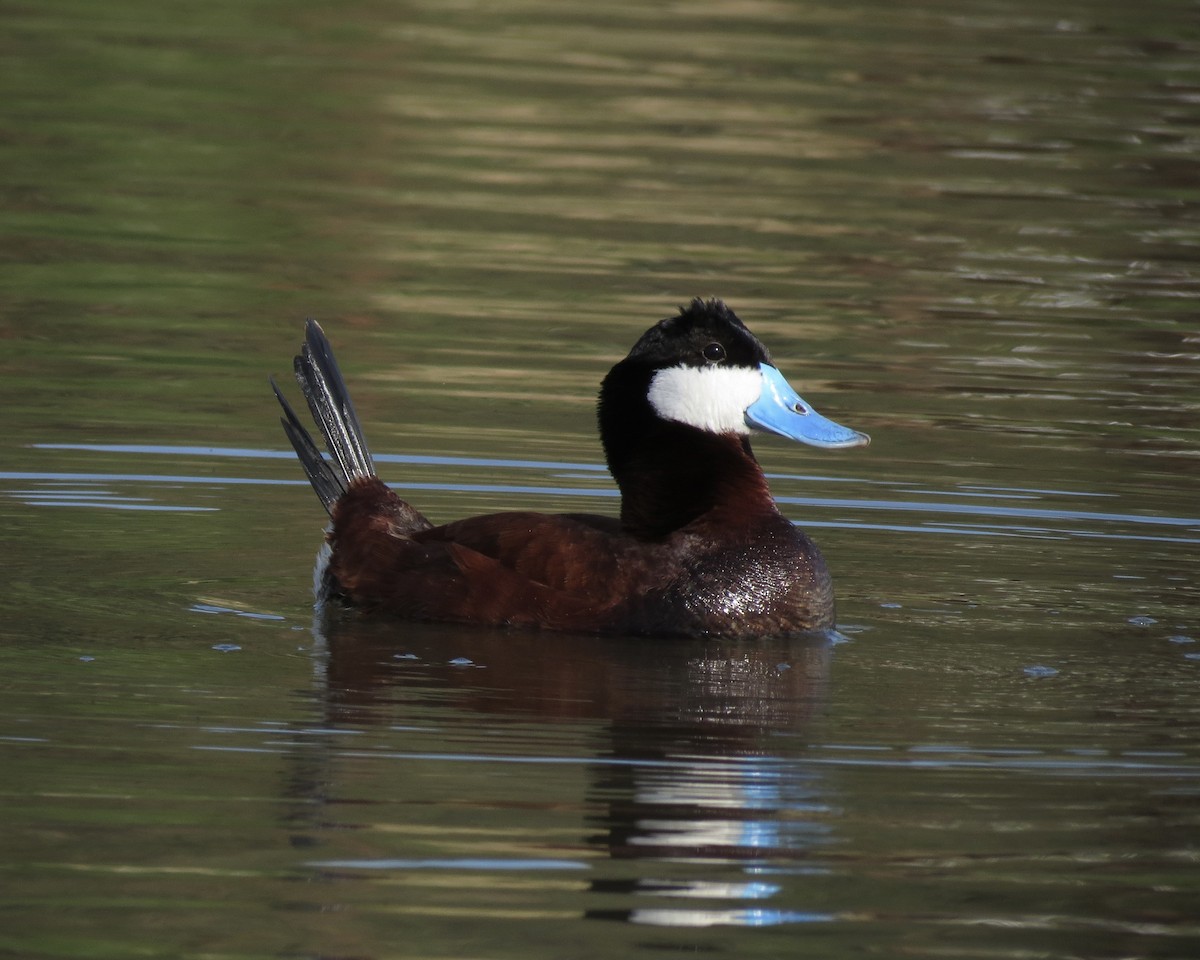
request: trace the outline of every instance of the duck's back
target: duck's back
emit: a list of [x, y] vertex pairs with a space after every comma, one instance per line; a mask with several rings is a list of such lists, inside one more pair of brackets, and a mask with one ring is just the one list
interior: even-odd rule
[[352, 490], [335, 511], [329, 568], [335, 590], [354, 604], [413, 618], [647, 635], [702, 635], [743, 636], [789, 633], [833, 626], [832, 585], [822, 557], [809, 538], [774, 510], [732, 535], [722, 522], [705, 518], [653, 541], [626, 533], [616, 518], [515, 512], [479, 516], [439, 526], [380, 524], [377, 519], [390, 513], [381, 502], [396, 496], [382, 484]]

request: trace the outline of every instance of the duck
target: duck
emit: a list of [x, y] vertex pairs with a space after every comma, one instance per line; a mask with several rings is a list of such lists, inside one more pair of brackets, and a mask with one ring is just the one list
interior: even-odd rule
[[330, 455], [325, 457], [273, 378], [269, 381], [283, 412], [280, 421], [310, 484], [330, 516], [313, 579], [317, 605], [409, 620], [652, 638], [703, 637], [741, 640], [830, 630], [836, 625], [831, 573], [815, 543], [778, 509], [749, 439], [763, 432], [828, 450], [869, 444], [869, 436], [823, 417], [789, 385], [765, 347], [722, 300], [697, 298], [648, 329], [602, 379], [596, 408], [605, 462], [621, 493], [619, 516], [508, 511], [435, 524], [380, 480], [329, 340], [316, 320], [307, 320], [304, 343], [294, 361], [294, 374]]

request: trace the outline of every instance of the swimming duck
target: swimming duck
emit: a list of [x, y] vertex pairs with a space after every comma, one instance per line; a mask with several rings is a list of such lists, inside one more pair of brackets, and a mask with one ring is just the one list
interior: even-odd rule
[[327, 461], [273, 380], [284, 427], [308, 478], [331, 518], [316, 575], [318, 603], [334, 598], [361, 610], [415, 619], [649, 636], [776, 636], [832, 628], [835, 612], [831, 577], [816, 545], [777, 509], [748, 439], [756, 429], [827, 449], [865, 445], [870, 438], [822, 417], [789, 386], [763, 345], [722, 301], [698, 299], [650, 328], [602, 380], [598, 405], [599, 428], [607, 464], [621, 491], [620, 517], [507, 511], [435, 525], [380, 481], [329, 342], [317, 322], [308, 320], [304, 344], [293, 365], [298, 382], [332, 456]]

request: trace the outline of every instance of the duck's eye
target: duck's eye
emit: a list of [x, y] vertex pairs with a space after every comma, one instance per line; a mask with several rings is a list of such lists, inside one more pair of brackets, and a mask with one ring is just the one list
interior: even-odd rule
[[705, 360], [710, 363], [718, 363], [725, 359], [726, 355], [724, 347], [718, 342], [711, 342], [704, 347], [702, 353]]

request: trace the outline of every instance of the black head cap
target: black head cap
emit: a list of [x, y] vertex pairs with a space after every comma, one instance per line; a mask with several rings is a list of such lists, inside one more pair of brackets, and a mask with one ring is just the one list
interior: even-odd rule
[[647, 331], [632, 348], [625, 361], [656, 368], [678, 365], [701, 366], [716, 363], [752, 367], [771, 362], [766, 347], [753, 336], [738, 317], [720, 300], [695, 298], [675, 316], [663, 320]]

